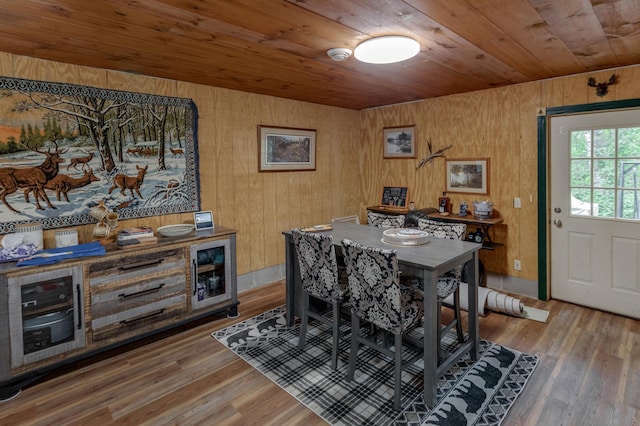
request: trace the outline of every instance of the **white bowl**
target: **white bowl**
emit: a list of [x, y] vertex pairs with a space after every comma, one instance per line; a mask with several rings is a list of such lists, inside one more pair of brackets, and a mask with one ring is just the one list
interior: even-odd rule
[[174, 225], [168, 225], [160, 227], [156, 230], [163, 236], [170, 237], [182, 236], [187, 234], [191, 232], [194, 228], [194, 224], [176, 224]]

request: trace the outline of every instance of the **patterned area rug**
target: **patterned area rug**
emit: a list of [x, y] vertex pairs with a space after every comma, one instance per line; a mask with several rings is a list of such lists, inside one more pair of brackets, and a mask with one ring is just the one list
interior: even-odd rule
[[[481, 341], [480, 358], [474, 365], [468, 357], [464, 358], [439, 380], [436, 406], [430, 411], [422, 400], [422, 363], [418, 362], [403, 373], [402, 396], [402, 411], [393, 411], [393, 364], [391, 359], [361, 346], [354, 382], [346, 381], [349, 350], [349, 325], [342, 327], [345, 335], [341, 342], [338, 369], [333, 372], [330, 367], [331, 330], [315, 321], [310, 321], [305, 349], [298, 349], [299, 325], [289, 328], [285, 326], [284, 306], [212, 333], [212, 336], [332, 425], [500, 425], [539, 362], [537, 358], [487, 341]], [[445, 336], [444, 348], [451, 350], [456, 344], [455, 334]]]

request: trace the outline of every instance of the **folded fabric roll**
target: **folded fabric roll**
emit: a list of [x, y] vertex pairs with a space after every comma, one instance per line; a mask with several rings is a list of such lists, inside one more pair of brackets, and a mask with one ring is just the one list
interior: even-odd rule
[[21, 259], [17, 262], [17, 266], [29, 266], [50, 264], [58, 262], [66, 259], [75, 258], [104, 255], [106, 251], [103, 245], [99, 241], [94, 242], [65, 247], [43, 250], [39, 251], [31, 256]]

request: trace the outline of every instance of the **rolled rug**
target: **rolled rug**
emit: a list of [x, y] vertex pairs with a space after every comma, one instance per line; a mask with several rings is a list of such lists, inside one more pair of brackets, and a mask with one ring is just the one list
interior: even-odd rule
[[[491, 311], [504, 313], [515, 316], [522, 317], [524, 310], [524, 303], [518, 299], [507, 295], [502, 294], [492, 289], [484, 287], [478, 287], [478, 315], [485, 316], [490, 309]], [[460, 308], [468, 312], [468, 288], [466, 283], [460, 283]], [[453, 301], [453, 295], [451, 295], [443, 301], [446, 305], [452, 305]]]

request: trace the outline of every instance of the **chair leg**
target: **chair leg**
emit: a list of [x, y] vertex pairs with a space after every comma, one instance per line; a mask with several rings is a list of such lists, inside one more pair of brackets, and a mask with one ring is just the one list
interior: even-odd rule
[[397, 412], [400, 410], [401, 392], [401, 385], [402, 363], [402, 335], [403, 334], [399, 333], [395, 335], [395, 346], [394, 350], [395, 354], [394, 377], [394, 408]]
[[340, 315], [341, 305], [340, 301], [332, 301], [333, 310], [332, 335], [333, 333], [332, 356], [332, 370], [337, 370], [338, 355], [339, 351], [340, 325], [341, 320]]
[[460, 291], [459, 287], [454, 291], [453, 300], [454, 300], [453, 307], [456, 324], [457, 337], [459, 343], [464, 343], [464, 336], [462, 328], [461, 314], [460, 309]]
[[357, 359], [357, 354], [359, 346], [359, 341], [358, 341], [360, 326], [360, 319], [352, 311], [351, 316], [351, 344], [349, 358], [349, 364], [347, 376], [347, 381], [353, 381], [356, 367]]
[[303, 304], [302, 309], [301, 328], [298, 347], [301, 349], [304, 348], [306, 340], [307, 329], [309, 317], [308, 315], [309, 309], [309, 295], [307, 292], [303, 292]]

